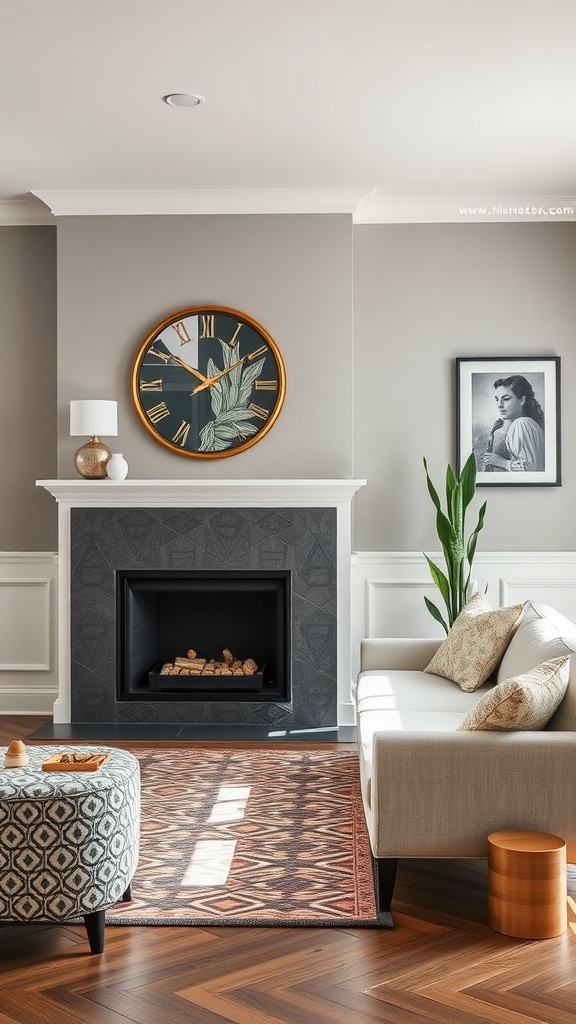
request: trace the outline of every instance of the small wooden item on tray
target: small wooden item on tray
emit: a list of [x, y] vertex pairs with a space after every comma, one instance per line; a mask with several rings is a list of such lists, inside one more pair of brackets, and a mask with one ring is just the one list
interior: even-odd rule
[[100, 768], [103, 763], [108, 759], [109, 753], [90, 753], [72, 752], [57, 753], [50, 756], [42, 765], [42, 771], [72, 771], [79, 772], [94, 771]]

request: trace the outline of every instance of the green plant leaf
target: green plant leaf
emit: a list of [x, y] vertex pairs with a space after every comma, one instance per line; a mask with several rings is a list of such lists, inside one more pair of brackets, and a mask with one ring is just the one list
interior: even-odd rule
[[476, 487], [476, 461], [473, 452], [467, 460], [463, 467], [460, 477], [460, 484], [462, 495], [463, 510], [467, 508], [471, 502], [474, 496]]
[[448, 609], [450, 605], [450, 589], [449, 582], [442, 570], [425, 554], [424, 555], [428, 564], [433, 581], [440, 591]]
[[427, 462], [424, 457], [423, 462], [426, 474], [427, 484], [430, 495], [434, 504], [438, 511], [441, 511], [441, 505], [439, 497], [433, 485], [428, 473]]
[[424, 597], [425, 602], [428, 610], [434, 619], [440, 623], [443, 627], [447, 635], [450, 630], [437, 607], [425, 596]]
[[478, 520], [477, 524], [468, 541], [467, 554], [467, 559], [471, 569], [472, 564], [475, 553], [478, 535], [482, 529], [484, 524], [484, 519], [487, 506], [487, 502], [484, 502], [479, 511]]
[[451, 514], [450, 519], [455, 533], [460, 537], [462, 536], [464, 523], [462, 490], [459, 482], [454, 488], [452, 493], [451, 508]]
[[451, 522], [453, 522], [452, 507], [453, 509], [453, 499], [454, 491], [457, 485], [456, 479], [452, 467], [448, 464], [446, 472], [446, 481], [445, 485], [446, 489], [446, 494], [447, 508]]
[[445, 514], [442, 510], [438, 510], [436, 517], [436, 526], [438, 537], [443, 547], [450, 547], [455, 538], [455, 533], [452, 524]]

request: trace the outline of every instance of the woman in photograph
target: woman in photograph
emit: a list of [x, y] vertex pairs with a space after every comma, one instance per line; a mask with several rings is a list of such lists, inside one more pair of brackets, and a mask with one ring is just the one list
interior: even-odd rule
[[498, 417], [491, 430], [486, 452], [482, 457], [485, 470], [489, 472], [494, 471], [523, 472], [545, 471], [544, 416], [542, 409], [535, 397], [533, 389], [528, 380], [522, 375], [513, 375], [506, 378], [500, 378], [494, 382], [495, 395], [498, 411]]

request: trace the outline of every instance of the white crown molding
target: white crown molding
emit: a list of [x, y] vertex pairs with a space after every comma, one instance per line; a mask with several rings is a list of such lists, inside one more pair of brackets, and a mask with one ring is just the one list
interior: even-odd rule
[[159, 190], [84, 190], [72, 191], [39, 189], [32, 192], [57, 216], [185, 215], [236, 214], [316, 214], [352, 213], [365, 193], [366, 189], [329, 189]]
[[0, 200], [0, 226], [22, 226], [55, 225], [55, 219], [49, 209], [35, 198], [28, 197], [19, 199]]
[[545, 221], [552, 222], [576, 220], [576, 196], [487, 196], [391, 198], [386, 196], [377, 188], [362, 197], [355, 210], [353, 219], [355, 224], [400, 223], [480, 223], [493, 222], [500, 223], [524, 221], [529, 222]]
[[379, 188], [371, 189], [335, 189], [93, 190], [35, 190], [27, 197], [0, 201], [0, 225], [42, 225], [55, 223], [55, 218], [69, 216], [230, 215], [287, 214], [351, 214], [354, 224], [559, 222], [576, 220], [576, 196], [488, 196], [389, 198]]

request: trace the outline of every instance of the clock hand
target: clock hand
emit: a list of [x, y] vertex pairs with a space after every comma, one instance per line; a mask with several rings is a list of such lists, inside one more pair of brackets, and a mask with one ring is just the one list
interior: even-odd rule
[[175, 363], [181, 366], [196, 377], [202, 382], [206, 382], [207, 378], [198, 370], [190, 366], [180, 358], [172, 354], [165, 354], [155, 349], [151, 346], [148, 351], [151, 354], [163, 360], [166, 364], [171, 363]]
[[262, 355], [266, 350], [265, 346], [263, 346], [251, 353], [247, 354], [214, 376], [206, 379], [191, 392], [191, 396], [202, 391], [209, 387], [235, 368], [246, 361], [254, 358], [258, 355]]
[[249, 357], [245, 356], [239, 360], [232, 364], [228, 367], [212, 377], [206, 379], [191, 392], [191, 396], [211, 386], [222, 377], [241, 364]]

